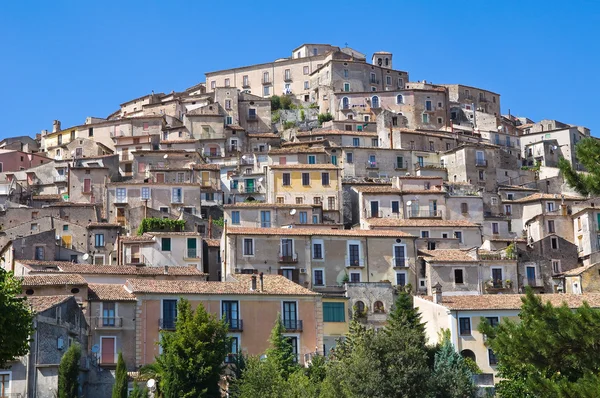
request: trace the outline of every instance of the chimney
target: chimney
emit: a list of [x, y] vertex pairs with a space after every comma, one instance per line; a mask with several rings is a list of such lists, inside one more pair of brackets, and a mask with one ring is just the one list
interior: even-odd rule
[[264, 273], [262, 272], [259, 274], [260, 278], [260, 291], [263, 292], [264, 290]]
[[165, 265], [164, 268], [164, 274], [167, 275], [168, 273], [168, 265]]
[[54, 120], [53, 123], [53, 128], [52, 132], [54, 133], [61, 130], [61, 122], [58, 120]]
[[400, 189], [401, 188], [400, 184], [400, 180], [399, 176], [395, 176], [393, 177], [392, 178], [392, 187], [396, 189]]
[[251, 291], [256, 291], [257, 287], [257, 280], [255, 275], [252, 275], [251, 280]]
[[440, 283], [438, 282], [437, 284], [433, 286], [433, 299], [434, 303], [442, 305], [442, 287]]

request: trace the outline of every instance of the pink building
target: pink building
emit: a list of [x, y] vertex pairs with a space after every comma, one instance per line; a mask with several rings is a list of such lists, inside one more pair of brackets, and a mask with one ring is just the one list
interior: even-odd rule
[[24, 170], [50, 162], [52, 160], [41, 154], [37, 153], [29, 153], [21, 151], [0, 149], [0, 172], [11, 172]]

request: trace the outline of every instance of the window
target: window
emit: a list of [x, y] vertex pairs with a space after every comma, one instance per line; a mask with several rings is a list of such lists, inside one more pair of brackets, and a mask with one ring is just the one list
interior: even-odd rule
[[304, 89], [307, 90], [310, 88], [309, 81], [304, 81]]
[[483, 170], [479, 170], [479, 180], [482, 181], [485, 179], [485, 175]]
[[260, 212], [261, 220], [261, 227], [264, 228], [270, 228], [271, 226], [271, 212], [269, 211], [262, 211]]
[[119, 203], [123, 203], [127, 201], [127, 192], [126, 188], [116, 188], [116, 202]]
[[464, 274], [463, 269], [454, 269], [454, 276], [455, 284], [464, 284]]
[[312, 218], [312, 222], [313, 224], [317, 224], [319, 223], [318, 220], [318, 215], [313, 215]]
[[464, 336], [465, 335], [471, 335], [471, 319], [468, 317], [459, 317], [459, 331], [460, 335]]
[[552, 265], [553, 273], [556, 274], [560, 273], [561, 271], [561, 264], [560, 260], [552, 260]]
[[263, 96], [269, 96], [270, 94], [270, 88], [269, 86], [265, 86], [264, 88], [263, 86]]
[[150, 198], [150, 188], [148, 187], [142, 187], [141, 192], [141, 199], [144, 200], [149, 200]]
[[283, 324], [286, 329], [297, 329], [297, 307], [296, 302], [292, 301], [283, 301]]
[[290, 173], [283, 173], [282, 177], [283, 185], [284, 186], [290, 186], [291, 184], [291, 177]]
[[335, 210], [335, 197], [331, 196], [329, 197], [328, 198], [328, 210]]
[[342, 302], [323, 302], [323, 322], [345, 322], [345, 304]]
[[433, 141], [429, 141], [429, 150], [431, 151], [435, 151], [434, 141], [433, 143]]
[[488, 353], [489, 365], [492, 366], [497, 365], [498, 362], [493, 350], [488, 348]]
[[318, 286], [323, 286], [325, 285], [324, 280], [324, 270], [322, 269], [313, 269], [313, 285]]
[[44, 260], [45, 249], [44, 246], [36, 246], [35, 249], [35, 260]]
[[[233, 120], [231, 116], [226, 116], [225, 119], [225, 124], [227, 125], [231, 125], [233, 122]], [[232, 146], [233, 148], [233, 145]]]
[[39, 227], [39, 224], [37, 223], [32, 223], [30, 226], [30, 231], [38, 231]]
[[378, 139], [376, 138], [372, 138], [371, 141], [372, 141], [371, 144], [372, 147], [378, 147]]
[[171, 251], [171, 238], [164, 238], [164, 236], [161, 240], [161, 251], [165, 251], [167, 252]]
[[243, 87], [245, 87], [249, 86], [249, 80], [248, 75], [244, 75], [243, 78]]
[[424, 113], [423, 115], [422, 113], [422, 122], [425, 123], [429, 123], [429, 115]]
[[397, 244], [393, 246], [394, 251], [393, 254], [393, 266], [396, 267], [404, 267], [407, 265], [406, 262], [406, 246], [403, 244]]
[[303, 186], [307, 186], [310, 185], [310, 173], [302, 173], [302, 184]]
[[399, 201], [391, 201], [391, 209], [392, 213], [399, 213]]
[[232, 100], [228, 99], [226, 100], [225, 101], [225, 108], [226, 110], [230, 110], [232, 109], [231, 106], [231, 101]]
[[512, 205], [507, 204], [506, 206], [505, 204], [505, 213], [508, 217], [509, 216], [512, 214]]
[[182, 188], [173, 188], [172, 191], [172, 203], [181, 203], [183, 202], [182, 197]]
[[459, 243], [463, 243], [463, 240], [462, 231], [454, 231], [454, 238], [458, 239]]
[[350, 282], [353, 283], [359, 283], [361, 280], [361, 273], [359, 272], [351, 272], [350, 275]]
[[551, 248], [554, 250], [558, 250], [559, 246], [558, 242], [558, 238], [556, 237], [552, 237], [551, 240]]
[[350, 84], [348, 83], [344, 83], [343, 87], [343, 91], [345, 92], [349, 92], [350, 90]]
[[105, 247], [104, 234], [95, 234], [95, 247]]
[[177, 173], [177, 182], [179, 183], [183, 183], [185, 179], [185, 173], [181, 172], [179, 173]]
[[582, 224], [581, 217], [578, 217], [577, 220], [577, 229], [580, 230], [582, 229]]
[[396, 103], [399, 104], [403, 104], [403, 96], [401, 95], [397, 95], [396, 99]]
[[321, 205], [321, 197], [314, 197], [313, 199], [313, 203], [316, 205]]
[[429, 238], [429, 231], [421, 231], [421, 238]]
[[404, 272], [397, 272], [396, 275], [396, 284], [399, 286], [406, 286], [406, 273]]
[[360, 146], [360, 142], [359, 138], [353, 138], [353, 145], [354, 147], [358, 147]]
[[143, 130], [145, 131], [149, 129], [149, 124], [148, 122], [144, 122], [143, 125]]
[[107, 326], [114, 327], [116, 319], [116, 302], [102, 302], [102, 325]]
[[166, 299], [162, 301], [162, 320], [161, 325], [163, 329], [174, 329], [175, 327], [177, 316], [177, 300], [171, 299]]
[[313, 243], [313, 259], [323, 259], [323, 243], [321, 242], [317, 242]]
[[360, 264], [360, 248], [359, 244], [349, 244], [348, 247], [348, 251], [349, 265], [352, 266], [359, 266]]
[[348, 164], [352, 164], [353, 162], [353, 153], [346, 153], [346, 161]]
[[309, 155], [308, 158], [308, 163], [311, 164], [316, 164], [316, 156], [314, 155]]
[[555, 233], [555, 224], [554, 220], [548, 220], [548, 233]]
[[253, 256], [254, 254], [254, 243], [253, 239], [249, 238], [244, 238], [243, 243], [243, 255], [246, 256]]
[[240, 326], [239, 307], [239, 301], [227, 301], [223, 300], [221, 306], [221, 317], [229, 324], [229, 328], [235, 330], [239, 330], [241, 325]]
[[105, 364], [116, 364], [116, 337], [109, 337], [101, 336], [100, 339], [100, 363]]
[[62, 231], [67, 231], [69, 230], [69, 226], [68, 224], [64, 224], [62, 229], [64, 230]]
[[431, 111], [432, 109], [432, 102], [430, 100], [426, 100], [425, 103], [425, 107], [426, 111]]
[[496, 222], [492, 222], [492, 233], [495, 234], [499, 234], [499, 224]]
[[231, 223], [234, 225], [239, 225], [240, 223], [240, 212], [238, 211], [232, 211], [231, 214]]
[[379, 100], [378, 96], [373, 96], [371, 99], [371, 107], [374, 108], [379, 108]]
[[462, 203], [461, 204], [461, 213], [464, 214], [468, 214], [468, 203], [464, 202]]
[[307, 224], [308, 220], [307, 213], [306, 211], [303, 211], [299, 212], [299, 223], [302, 224]]
[[280, 204], [284, 204], [285, 202], [285, 201], [284, 197], [278, 196], [276, 199], [276, 203]]
[[547, 211], [550, 212], [554, 211], [555, 210], [554, 206], [554, 202], [547, 202]]
[[330, 177], [329, 172], [323, 172], [322, 175], [322, 185], [325, 186], [329, 186], [330, 184]]
[[296, 197], [296, 204], [303, 204], [303, 198], [301, 197]]

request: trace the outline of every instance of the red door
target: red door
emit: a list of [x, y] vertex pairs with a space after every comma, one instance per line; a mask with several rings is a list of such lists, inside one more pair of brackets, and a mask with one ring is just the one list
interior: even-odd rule
[[115, 358], [115, 337], [102, 337], [101, 340], [101, 359], [100, 363], [105, 364], [112, 364], [116, 363]]

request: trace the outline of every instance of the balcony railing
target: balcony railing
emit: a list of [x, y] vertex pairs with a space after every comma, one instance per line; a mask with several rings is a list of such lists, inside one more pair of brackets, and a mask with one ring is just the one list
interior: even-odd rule
[[442, 169], [446, 167], [445, 166], [443, 163], [439, 162], [418, 162], [413, 166], [418, 169], [427, 168], [431, 168], [433, 169], [438, 168]]
[[271, 78], [265, 78], [263, 77], [261, 81], [263, 85], [268, 85], [272, 83], [270, 79]]
[[131, 255], [126, 256], [126, 264], [149, 265], [149, 263], [145, 257], [144, 255], [139, 254], [131, 256]]
[[121, 154], [120, 161], [127, 161], [132, 160], [132, 159], [129, 154]]
[[408, 168], [408, 162], [406, 161], [402, 162], [396, 162], [395, 165], [395, 169], [404, 170]]
[[366, 164], [366, 168], [375, 169], [379, 168], [378, 167], [378, 165], [377, 161], [367, 161]]
[[229, 152], [239, 152], [239, 148], [236, 146], [230, 146], [229, 148], [228, 146]]
[[187, 254], [186, 258], [199, 258], [199, 253], [197, 249], [193, 249], [189, 248], [188, 247], [186, 255]]
[[392, 262], [393, 266], [396, 267], [407, 267], [408, 265], [407, 258], [405, 257], [393, 257]]
[[205, 151], [203, 152], [203, 156], [208, 157], [220, 157], [221, 155], [221, 151], [219, 150], [217, 151]]
[[175, 330], [176, 324], [176, 318], [172, 318], [162, 319], [163, 318], [159, 319], [159, 325], [160, 329], [165, 330]]
[[58, 182], [66, 182], [67, 180], [67, 176], [65, 175], [57, 175], [59, 176], [55, 176], [54, 179], [55, 183]]
[[121, 328], [123, 323], [123, 318], [121, 317], [98, 317], [94, 318], [94, 324], [96, 328]]
[[525, 278], [525, 283], [528, 285], [526, 286], [537, 287], [543, 287], [543, 282], [541, 278], [535, 277], [537, 278]]
[[369, 211], [367, 215], [369, 219], [370, 218], [379, 218], [383, 217], [383, 213], [382, 211], [378, 211], [374, 212], [373, 211]]
[[233, 353], [229, 353], [225, 358], [225, 363], [234, 363], [236, 361], [237, 357], [238, 354]]
[[243, 321], [240, 319], [232, 319], [234, 318], [228, 319], [226, 317], [225, 321], [228, 325], [229, 331], [243, 331]]
[[290, 74], [284, 74], [284, 78], [283, 76], [284, 81], [288, 82], [292, 81], [292, 75]]
[[302, 331], [303, 327], [302, 320], [285, 319], [284, 317], [283, 322], [284, 328], [285, 328], [287, 332], [296, 331]]
[[259, 117], [255, 114], [249, 114], [247, 118], [247, 120], [253, 121], [251, 120], [257, 120], [258, 118]]
[[362, 266], [361, 265], [360, 259], [352, 258], [350, 258], [350, 259], [347, 266], [354, 267]]
[[475, 164], [478, 167], [487, 167], [488, 163], [487, 164], [487, 160], [483, 159], [476, 159]]
[[298, 257], [297, 252], [291, 253], [285, 253], [279, 252], [278, 261], [278, 262], [283, 263], [297, 263], [298, 261]]
[[442, 217], [441, 212], [440, 210], [415, 210], [409, 209], [408, 212], [408, 218], [440, 218]]

